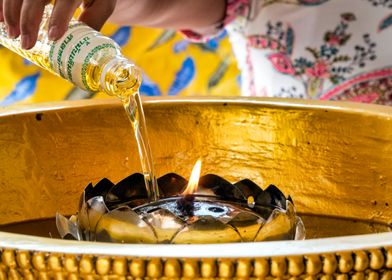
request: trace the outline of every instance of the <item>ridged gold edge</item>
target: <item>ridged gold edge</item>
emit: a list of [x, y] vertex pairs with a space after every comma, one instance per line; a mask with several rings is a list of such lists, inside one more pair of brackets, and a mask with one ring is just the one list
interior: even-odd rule
[[172, 245], [162, 244], [121, 244], [66, 240], [46, 238], [27, 235], [0, 232], [0, 248], [7, 249], [12, 249], [70, 254], [82, 254], [105, 255], [132, 257], [156, 257], [179, 258], [235, 258], [258, 257], [273, 257], [316, 254], [327, 253], [335, 253], [337, 250], [342, 251], [347, 251], [366, 250], [383, 247], [392, 247], [392, 232], [384, 233], [316, 239], [312, 239], [299, 241], [284, 241], [241, 243], [213, 244]]
[[[148, 97], [142, 97], [144, 106], [164, 105], [169, 106], [173, 104], [187, 104], [191, 103], [200, 104], [218, 104], [225, 103], [233, 105], [243, 105], [247, 104], [252, 105], [257, 104], [270, 108], [305, 109], [312, 109], [327, 110], [325, 109], [350, 113], [360, 113], [392, 117], [392, 107], [373, 104], [367, 104], [347, 102], [312, 100], [277, 98], [247, 97], [218, 97], [220, 98], [202, 96], [202, 97]], [[34, 104], [28, 104], [16, 105], [5, 107], [0, 107], [0, 117], [4, 116], [25, 113], [34, 113], [58, 110], [75, 110], [82, 108], [100, 106], [104, 108], [111, 107], [122, 107], [120, 100], [115, 98], [111, 99], [95, 99], [59, 101]]]
[[177, 279], [181, 278], [190, 279], [265, 279], [274, 278], [285, 279], [296, 277], [311, 279], [382, 279], [386, 280], [392, 278], [392, 248], [381, 247], [376, 249], [342, 252], [327, 254], [303, 255], [284, 257], [258, 258], [136, 258], [85, 255], [87, 254], [75, 255], [9, 250], [0, 250], [0, 279], [17, 279], [24, 278], [31, 279], [36, 278], [45, 279], [49, 278], [61, 279], [65, 277], [92, 279], [99, 277], [115, 277], [115, 279], [124, 279], [116, 277], [134, 277], [138, 279]]

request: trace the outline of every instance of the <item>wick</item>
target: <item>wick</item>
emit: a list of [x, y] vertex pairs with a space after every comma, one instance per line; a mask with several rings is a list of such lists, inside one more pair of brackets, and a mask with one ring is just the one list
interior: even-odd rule
[[178, 208], [182, 213], [185, 216], [191, 217], [194, 216], [194, 204], [195, 196], [192, 194], [187, 194], [177, 199], [176, 203]]

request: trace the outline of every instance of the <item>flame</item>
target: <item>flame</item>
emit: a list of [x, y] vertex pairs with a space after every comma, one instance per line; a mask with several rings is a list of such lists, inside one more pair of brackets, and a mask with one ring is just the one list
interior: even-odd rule
[[201, 160], [199, 159], [193, 168], [188, 185], [182, 194], [185, 195], [193, 194], [193, 193], [197, 191], [197, 189], [199, 181], [201, 169]]

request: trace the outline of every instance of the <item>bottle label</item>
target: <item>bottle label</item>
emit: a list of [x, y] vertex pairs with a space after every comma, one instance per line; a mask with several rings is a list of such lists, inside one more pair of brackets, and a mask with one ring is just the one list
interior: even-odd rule
[[93, 92], [98, 90], [96, 89], [92, 89], [88, 79], [88, 69], [91, 63], [95, 63], [91, 60], [99, 56], [99, 57], [117, 55], [119, 48], [116, 43], [109, 38], [103, 36], [83, 23], [75, 23], [70, 25], [69, 29], [61, 39], [52, 43], [49, 54], [49, 60], [51, 69], [62, 77], [72, 82], [83, 90], [91, 91]]

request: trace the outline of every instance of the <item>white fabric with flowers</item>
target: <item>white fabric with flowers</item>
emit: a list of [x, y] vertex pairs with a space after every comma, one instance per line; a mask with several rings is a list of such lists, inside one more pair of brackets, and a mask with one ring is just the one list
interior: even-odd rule
[[341, 100], [392, 105], [392, 0], [228, 0], [226, 26], [229, 33], [242, 75], [242, 91], [243, 95], [334, 100]]

